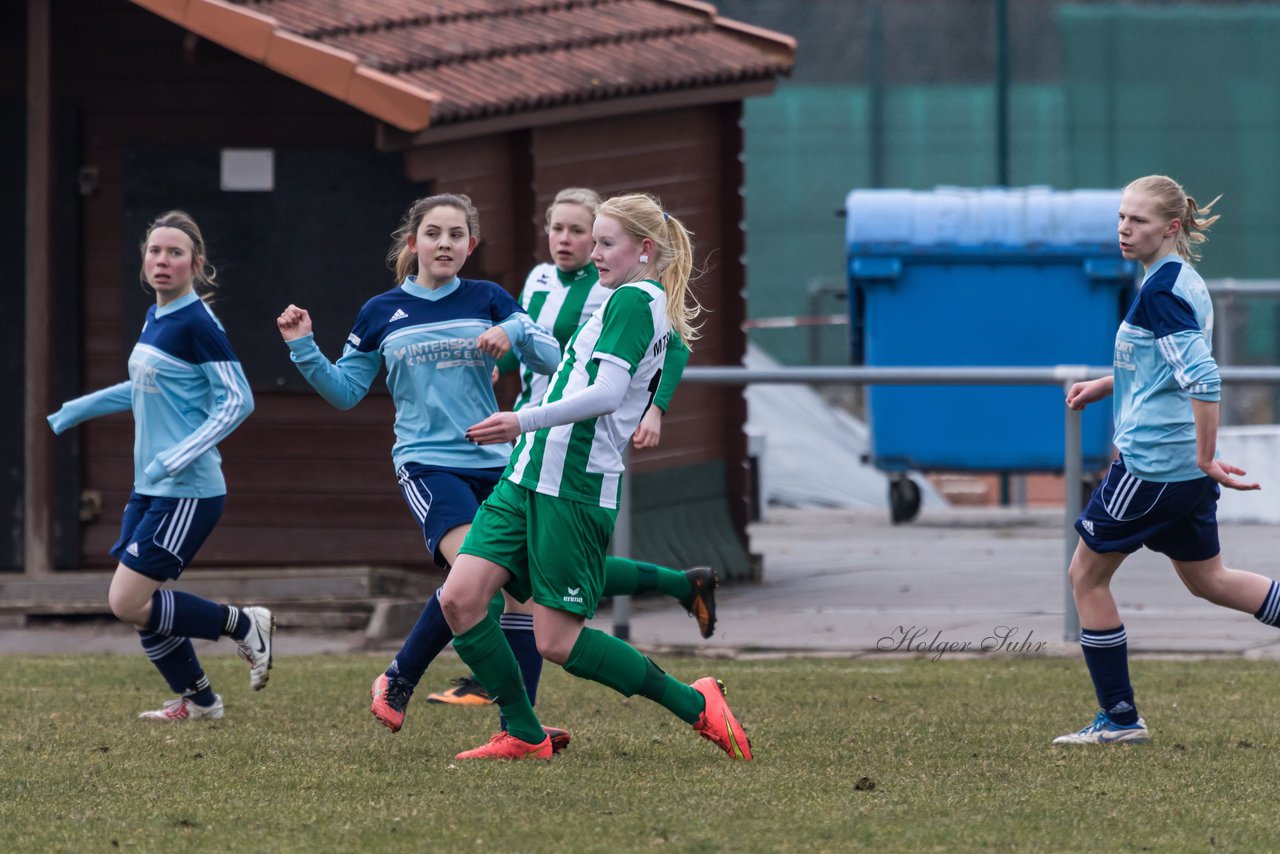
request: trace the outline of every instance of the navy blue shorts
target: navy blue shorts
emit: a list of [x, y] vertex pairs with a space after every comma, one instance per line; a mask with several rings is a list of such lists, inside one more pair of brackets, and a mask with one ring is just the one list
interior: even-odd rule
[[218, 522], [225, 506], [225, 495], [206, 498], [174, 498], [149, 496], [132, 492], [123, 514], [120, 538], [110, 550], [110, 555], [132, 570], [157, 580], [172, 580], [178, 578], [186, 565], [192, 560]]
[[422, 529], [427, 548], [438, 566], [448, 569], [449, 563], [439, 552], [440, 541], [452, 528], [471, 524], [481, 503], [487, 498], [499, 481], [505, 468], [479, 469], [458, 468], [407, 463], [397, 473], [404, 497]]
[[1207, 476], [1193, 480], [1167, 483], [1144, 481], [1129, 473], [1120, 459], [1112, 464], [1105, 479], [1092, 495], [1087, 505], [1076, 520], [1075, 527], [1085, 544], [1096, 553], [1119, 552], [1130, 554], [1145, 546], [1178, 561], [1200, 561], [1212, 558], [1220, 552], [1216, 514], [1216, 506], [1220, 491], [1217, 483]]

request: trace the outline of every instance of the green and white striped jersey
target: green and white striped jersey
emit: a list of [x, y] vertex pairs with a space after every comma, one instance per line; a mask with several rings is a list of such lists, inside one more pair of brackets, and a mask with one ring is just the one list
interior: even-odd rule
[[620, 405], [614, 412], [579, 422], [547, 428], [520, 436], [505, 475], [509, 480], [543, 494], [613, 509], [617, 509], [625, 448], [659, 384], [670, 328], [666, 315], [667, 297], [661, 285], [650, 280], [620, 285], [571, 338], [543, 402], [552, 403], [583, 390], [594, 381], [600, 361], [607, 360], [625, 368], [632, 377]]
[[[520, 303], [536, 323], [552, 332], [563, 351], [577, 328], [591, 316], [609, 296], [612, 291], [599, 283], [597, 270], [593, 262], [575, 271], [565, 272], [549, 262], [535, 266], [528, 276], [520, 296]], [[672, 330], [662, 371], [662, 380], [652, 402], [665, 413], [670, 409], [671, 401], [690, 356], [688, 347], [676, 332]], [[512, 351], [499, 362], [501, 371], [519, 370], [522, 388], [511, 409], [518, 412], [523, 406], [542, 404], [551, 376], [536, 372], [518, 360]]]
[[[565, 273], [549, 262], [536, 266], [528, 275], [520, 297], [521, 304], [535, 322], [552, 332], [563, 350], [579, 325], [600, 307], [611, 292], [598, 284], [598, 274], [594, 264], [590, 263], [578, 270]], [[542, 402], [550, 377], [536, 372], [521, 362], [519, 366], [521, 381], [521, 393], [512, 408], [517, 411], [523, 406]]]

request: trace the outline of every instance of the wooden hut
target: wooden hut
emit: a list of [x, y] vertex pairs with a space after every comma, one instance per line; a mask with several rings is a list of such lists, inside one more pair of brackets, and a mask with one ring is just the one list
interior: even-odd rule
[[[571, 185], [654, 192], [696, 232], [700, 298], [710, 312], [691, 364], [738, 364], [744, 351], [741, 101], [769, 92], [794, 61], [789, 37], [723, 19], [706, 3], [675, 0], [29, 0], [22, 26], [4, 28], [0, 180], [6, 241], [4, 303], [5, 381], [26, 391], [23, 408], [0, 419], [0, 439], [13, 453], [0, 498], [20, 512], [0, 537], [0, 565], [57, 586], [58, 569], [105, 569], [131, 481], [131, 421], [127, 414], [96, 420], [61, 438], [50, 434], [43, 419], [61, 400], [119, 381], [149, 297], [139, 288], [137, 243], [149, 218], [168, 208], [188, 209], [204, 227], [223, 288], [216, 306], [249, 377], [258, 404], [254, 415], [221, 446], [230, 493], [226, 514], [192, 570], [423, 566], [426, 550], [391, 478], [391, 403], [381, 387], [351, 412], [336, 412], [303, 384], [273, 328], [277, 312], [292, 301], [312, 310], [321, 347], [334, 359], [360, 304], [393, 283], [383, 262], [392, 229], [412, 199], [433, 192], [467, 192], [481, 209], [482, 241], [464, 274], [494, 279], [516, 294], [529, 267], [545, 257], [541, 214], [556, 190]], [[744, 400], [737, 389], [689, 386], [678, 393], [658, 450], [633, 455], [636, 556], [660, 560], [720, 563], [732, 576], [745, 574]], [[15, 576], [8, 575], [0, 598], [15, 598]], [[25, 253], [25, 291], [12, 259]]]

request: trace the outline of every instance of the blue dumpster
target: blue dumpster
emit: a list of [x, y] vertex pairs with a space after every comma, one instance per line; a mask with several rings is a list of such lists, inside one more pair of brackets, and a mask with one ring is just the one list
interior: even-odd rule
[[[1110, 365], [1116, 328], [1133, 296], [1138, 266], [1119, 256], [1115, 228], [1120, 191], [1055, 191], [1044, 188], [976, 190], [943, 187], [934, 191], [854, 190], [845, 200], [853, 362], [874, 366], [979, 366]], [[868, 401], [873, 464], [882, 471], [1060, 472], [1064, 461], [1063, 391], [1053, 386], [870, 387]], [[1111, 456], [1110, 406], [1088, 407], [1082, 420], [1085, 471], [1103, 468]]]

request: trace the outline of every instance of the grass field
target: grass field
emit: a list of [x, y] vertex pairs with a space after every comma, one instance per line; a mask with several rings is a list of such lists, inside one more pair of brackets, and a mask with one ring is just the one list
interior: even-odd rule
[[[229, 656], [210, 657], [205, 664], [228, 709], [225, 720], [177, 725], [137, 722], [133, 714], [166, 698], [161, 681], [142, 655], [73, 657], [0, 656], [0, 851], [94, 850], [415, 851], [458, 849], [522, 851], [678, 850], [683, 851], [1276, 850], [1280, 845], [1274, 798], [1280, 713], [1275, 664], [1232, 660], [1133, 662], [1139, 704], [1153, 731], [1152, 745], [1053, 749], [1050, 737], [1085, 724], [1093, 712], [1092, 693], [1080, 661], [1032, 658], [714, 661], [670, 659], [670, 672], [687, 681], [711, 671], [727, 682], [730, 701], [751, 735], [757, 761], [736, 764], [660, 708], [547, 669], [540, 707], [545, 721], [574, 731], [574, 744], [551, 763], [457, 763], [452, 754], [484, 741], [495, 723], [493, 710], [411, 704], [405, 730], [393, 736], [368, 715], [367, 685], [386, 658], [355, 655], [280, 659], [267, 691], [251, 695], [242, 663]], [[462, 671], [451, 659], [428, 674], [434, 688]]]

